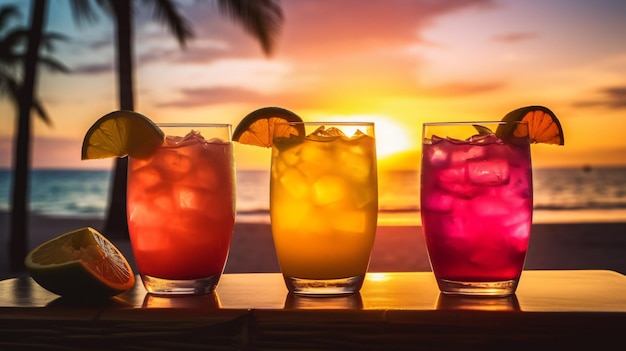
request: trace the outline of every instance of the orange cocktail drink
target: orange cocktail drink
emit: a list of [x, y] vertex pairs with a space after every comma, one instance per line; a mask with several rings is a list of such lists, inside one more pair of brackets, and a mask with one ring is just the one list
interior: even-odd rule
[[300, 294], [340, 294], [353, 293], [359, 290], [368, 267], [377, 225], [377, 176], [374, 131], [373, 123], [352, 124], [348, 123], [311, 123], [295, 122], [290, 124], [298, 129], [307, 129], [300, 135], [273, 139], [270, 192], [270, 214], [274, 242], [282, 273], [290, 291]]
[[144, 159], [130, 157], [128, 175], [127, 214], [132, 247], [137, 267], [148, 292], [162, 294], [210, 293], [214, 289], [222, 273], [228, 254], [233, 231], [235, 211], [235, 182], [233, 154], [229, 125], [178, 125], [162, 124], [158, 126], [166, 133], [166, 141], [151, 157]]

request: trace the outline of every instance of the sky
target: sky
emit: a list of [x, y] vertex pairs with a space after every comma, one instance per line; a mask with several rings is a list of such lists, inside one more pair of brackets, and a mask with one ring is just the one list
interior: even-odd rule
[[[546, 105], [559, 117], [565, 137], [565, 146], [535, 144], [531, 147], [534, 167], [626, 166], [626, 0], [368, 0], [282, 0], [284, 19], [272, 55], [264, 55], [260, 45], [237, 24], [221, 14], [212, 1], [176, 0], [181, 13], [192, 24], [195, 36], [183, 50], [165, 28], [151, 20], [152, 8], [138, 5], [135, 33], [135, 110], [158, 122], [199, 122], [230, 123], [234, 127], [248, 113], [263, 106], [281, 106], [297, 113], [306, 121], [375, 121], [380, 168], [415, 169], [419, 167], [421, 128], [424, 122], [445, 121], [498, 120], [511, 110], [528, 105]], [[113, 22], [103, 14], [96, 23], [79, 25], [73, 20], [67, 0], [49, 0], [46, 31], [62, 33], [69, 39], [56, 45], [52, 55], [72, 70], [69, 75], [40, 70], [38, 93], [54, 124], [50, 127], [37, 119], [33, 124], [33, 146], [32, 163], [34, 168], [112, 168], [112, 160], [80, 161], [80, 147], [86, 131], [100, 117], [119, 108], [114, 62]], [[5, 97], [0, 102], [0, 168], [11, 167], [16, 109]], [[236, 164], [239, 169], [269, 169], [270, 154], [268, 149], [236, 144]], [[0, 5], [17, 4], [22, 10], [22, 18], [14, 24], [26, 24], [30, 15], [29, 1], [0, 0]]]

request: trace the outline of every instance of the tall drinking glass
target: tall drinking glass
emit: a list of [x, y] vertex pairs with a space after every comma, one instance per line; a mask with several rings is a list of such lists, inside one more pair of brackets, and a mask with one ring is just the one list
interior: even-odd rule
[[421, 218], [430, 262], [440, 290], [445, 294], [505, 296], [515, 293], [522, 272], [528, 247], [532, 219], [533, 195], [531, 161], [527, 122], [462, 122], [458, 123], [427, 123], [423, 125], [423, 148], [421, 166]]
[[138, 271], [147, 292], [155, 294], [196, 294], [211, 293], [215, 288], [221, 276], [228, 255], [234, 225], [235, 207], [235, 177], [230, 124], [158, 124], [167, 137], [164, 143], [149, 159], [129, 158], [127, 197], [127, 215], [132, 248]]
[[300, 135], [287, 138], [273, 138], [270, 190], [270, 212], [272, 232], [277, 255], [288, 290], [295, 294], [316, 296], [350, 294], [360, 290], [368, 267], [376, 231], [378, 203], [376, 153], [373, 123], [327, 123], [297, 122], [275, 128], [291, 128], [302, 131]]

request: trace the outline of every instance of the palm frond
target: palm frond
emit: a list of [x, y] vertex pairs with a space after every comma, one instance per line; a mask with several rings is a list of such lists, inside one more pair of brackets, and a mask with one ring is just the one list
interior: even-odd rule
[[70, 38], [62, 34], [54, 32], [48, 32], [42, 34], [41, 47], [42, 45], [43, 49], [53, 53], [54, 49], [54, 42], [57, 41], [68, 41], [69, 39]]
[[[20, 86], [16, 79], [9, 75], [4, 72], [0, 71], [0, 91], [1, 95], [7, 95], [11, 101], [17, 105], [19, 100], [20, 90]], [[46, 125], [51, 126], [53, 125], [52, 120], [43, 106], [42, 102], [38, 98], [34, 98], [32, 108], [35, 112], [42, 120]]]
[[91, 4], [91, 1], [85, 0], [71, 0], [70, 3], [73, 15], [79, 25], [81, 25], [84, 23], [93, 23], [97, 21], [98, 17]]
[[43, 105], [39, 99], [35, 98], [34, 97], [32, 108], [35, 112], [41, 119], [44, 123], [50, 127], [54, 126], [53, 125], [52, 121], [43, 106]]
[[168, 0], [160, 0], [154, 1], [145, 1], [144, 2], [153, 4], [154, 8], [153, 17], [158, 21], [166, 25], [169, 29], [176, 37], [180, 45], [184, 48], [186, 45], [186, 41], [194, 37], [194, 35], [191, 23], [181, 15], [172, 1]]
[[13, 51], [19, 48], [27, 42], [28, 36], [28, 30], [21, 28], [13, 30], [5, 35], [1, 40], [1, 44], [2, 48], [11, 51]]
[[59, 61], [58, 61], [51, 57], [42, 55], [39, 59], [39, 63], [45, 68], [53, 72], [67, 73], [71, 73], [71, 69], [70, 69]]
[[7, 95], [11, 101], [17, 105], [19, 100], [19, 85], [17, 81], [14, 77], [9, 74], [5, 72], [0, 72], [0, 92], [2, 92], [2, 95]]
[[6, 27], [8, 22], [12, 17], [16, 17], [17, 18], [21, 16], [21, 14], [16, 6], [11, 5], [7, 5], [0, 8], [0, 29], [1, 29]]
[[276, 0], [218, 0], [218, 7], [221, 12], [227, 14], [233, 21], [241, 23], [247, 32], [259, 40], [265, 54], [271, 55], [273, 50], [275, 40], [280, 30], [283, 20], [283, 15], [282, 10], [279, 4]]

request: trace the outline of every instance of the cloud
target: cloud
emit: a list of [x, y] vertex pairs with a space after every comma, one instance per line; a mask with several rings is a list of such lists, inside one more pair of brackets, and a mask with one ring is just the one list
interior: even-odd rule
[[[356, 51], [409, 45], [424, 41], [420, 37], [420, 31], [434, 24], [435, 18], [469, 8], [491, 8], [495, 6], [495, 0], [459, 0], [441, 1], [419, 0], [377, 0], [364, 2], [360, 0], [321, 0], [317, 1], [281, 1], [284, 17], [284, 23], [277, 38], [275, 55], [313, 59], [332, 55], [337, 56]], [[211, 38], [227, 44], [229, 54], [235, 56], [262, 55], [259, 44], [236, 23], [220, 13], [214, 5], [194, 3], [184, 7], [183, 13], [191, 19], [197, 38]], [[189, 46], [194, 46], [193, 39]]]
[[[494, 7], [495, 0], [453, 0], [444, 2], [425, 0], [412, 1], [400, 0], [384, 0], [368, 1], [366, 5], [360, 0], [322, 0], [281, 2], [285, 21], [276, 43], [275, 56], [301, 62], [327, 61], [358, 52], [405, 47], [427, 42], [420, 37], [421, 30], [432, 26], [436, 18], [465, 9]], [[215, 4], [190, 2], [179, 4], [183, 15], [191, 21], [196, 36], [188, 42], [185, 50], [181, 49], [172, 34], [164, 27], [147, 18], [148, 11], [140, 11], [135, 36], [137, 65], [159, 62], [171, 64], [204, 64], [227, 58], [264, 57], [258, 42], [245, 32], [242, 25], [233, 21], [227, 16], [219, 12]], [[97, 74], [113, 72], [114, 64], [105, 64], [100, 63], [79, 65], [73, 72], [83, 74]], [[112, 43], [109, 38], [92, 42], [92, 49], [100, 49]]]
[[626, 86], [616, 86], [604, 88], [598, 91], [602, 97], [594, 100], [588, 100], [575, 103], [574, 104], [575, 107], [606, 107], [612, 109], [626, 109]]
[[110, 73], [114, 71], [113, 63], [100, 63], [96, 64], [90, 64], [80, 65], [74, 68], [70, 71], [74, 74], [85, 74], [89, 75], [106, 73]]
[[260, 99], [261, 95], [259, 93], [243, 88], [220, 87], [218, 88], [185, 88], [180, 90], [182, 97], [179, 99], [158, 104], [156, 105], [159, 107], [175, 107], [180, 108], [197, 107], [223, 103], [244, 102], [249, 103]]
[[497, 35], [492, 38], [494, 41], [498, 42], [511, 43], [515, 43], [523, 41], [532, 40], [538, 38], [538, 36], [536, 33], [526, 32], [520, 32], [516, 33], [512, 33]]
[[487, 93], [499, 90], [507, 85], [503, 82], [489, 82], [485, 83], [463, 82], [453, 82], [435, 86], [423, 86], [421, 89], [421, 93], [427, 96], [440, 97], [455, 97], [473, 95]]
[[389, 0], [385, 1], [368, 1], [366, 5], [360, 0], [318, 1], [292, 2], [285, 4], [287, 29], [283, 43], [290, 49], [290, 53], [299, 56], [313, 57], [326, 56], [332, 53], [339, 55], [360, 50], [368, 50], [383, 47], [396, 47], [425, 41], [420, 36], [420, 31], [433, 25], [436, 18], [461, 10], [475, 7], [488, 8], [493, 6], [492, 0], [422, 1]]

